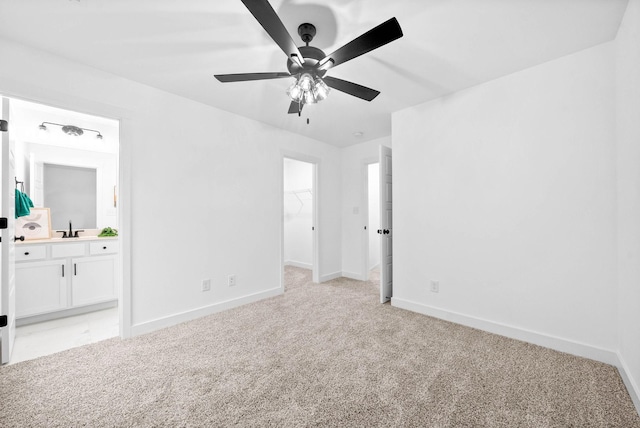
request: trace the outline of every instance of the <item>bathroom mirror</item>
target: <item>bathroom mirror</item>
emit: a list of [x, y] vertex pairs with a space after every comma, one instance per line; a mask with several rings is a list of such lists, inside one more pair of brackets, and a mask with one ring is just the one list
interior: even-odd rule
[[97, 172], [96, 168], [90, 168], [44, 163], [43, 168], [43, 204], [50, 209], [51, 217], [51, 226], [55, 236], [55, 230], [69, 230], [69, 221], [72, 221], [73, 230], [84, 229], [95, 229], [97, 222]]

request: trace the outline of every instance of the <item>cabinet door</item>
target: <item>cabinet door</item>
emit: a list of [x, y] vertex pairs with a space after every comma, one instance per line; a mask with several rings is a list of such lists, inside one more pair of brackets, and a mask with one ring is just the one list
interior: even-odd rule
[[67, 308], [67, 292], [66, 281], [69, 273], [64, 260], [59, 261], [51, 261], [27, 263], [16, 263], [15, 269], [16, 283], [16, 317], [24, 317]]
[[113, 300], [117, 298], [115, 283], [116, 267], [116, 256], [103, 256], [101, 257], [92, 257], [72, 259], [71, 262], [72, 306], [78, 306]]

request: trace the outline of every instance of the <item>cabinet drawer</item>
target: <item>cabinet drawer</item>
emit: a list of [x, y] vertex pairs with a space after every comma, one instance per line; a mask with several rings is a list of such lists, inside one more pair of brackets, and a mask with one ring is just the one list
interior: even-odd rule
[[109, 240], [111, 241], [97, 242], [90, 242], [90, 255], [109, 254], [118, 252], [118, 241]]
[[42, 260], [46, 258], [46, 246], [42, 245], [40, 246], [15, 246], [15, 261], [25, 261]]
[[76, 244], [56, 244], [52, 245], [51, 252], [52, 250], [51, 258], [59, 258], [79, 256], [85, 256], [85, 243], [78, 243]]

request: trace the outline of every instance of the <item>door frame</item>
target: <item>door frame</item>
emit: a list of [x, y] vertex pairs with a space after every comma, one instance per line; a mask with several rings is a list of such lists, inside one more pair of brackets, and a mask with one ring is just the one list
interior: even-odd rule
[[8, 130], [0, 132], [1, 153], [0, 162], [7, 165], [7, 169], [0, 168], [3, 182], [2, 199], [0, 203], [1, 213], [7, 220], [7, 225], [2, 234], [5, 241], [0, 244], [0, 278], [2, 282], [0, 292], [0, 314], [7, 317], [6, 325], [0, 328], [0, 364], [6, 364], [10, 362], [15, 342], [16, 332], [16, 309], [15, 258], [15, 222], [14, 215], [15, 207], [9, 209], [13, 204], [12, 187], [13, 181], [12, 176], [15, 180], [15, 155], [10, 134], [12, 118], [10, 105], [11, 101], [9, 97], [0, 94], [1, 112], [0, 119], [8, 121]]
[[320, 229], [319, 224], [319, 215], [320, 211], [319, 204], [319, 181], [320, 159], [315, 157], [300, 153], [286, 150], [281, 150], [279, 166], [280, 182], [279, 192], [280, 196], [280, 249], [281, 271], [281, 287], [284, 292], [284, 262], [285, 264], [284, 255], [284, 160], [285, 158], [312, 164], [312, 225], [313, 229], [312, 238], [312, 280], [315, 284], [320, 282], [320, 274], [319, 270], [320, 262], [320, 246], [318, 233]]
[[132, 337], [132, 296], [131, 223], [132, 219], [131, 206], [132, 138], [130, 129], [133, 123], [131, 111], [121, 108], [87, 99], [59, 93], [48, 88], [38, 87], [33, 90], [46, 95], [33, 97], [23, 93], [1, 90], [0, 94], [5, 97], [44, 105], [114, 120], [119, 122], [118, 150], [117, 175], [118, 202], [117, 212], [120, 235], [118, 241], [118, 272], [116, 276], [118, 296], [119, 330], [119, 335], [122, 339]]

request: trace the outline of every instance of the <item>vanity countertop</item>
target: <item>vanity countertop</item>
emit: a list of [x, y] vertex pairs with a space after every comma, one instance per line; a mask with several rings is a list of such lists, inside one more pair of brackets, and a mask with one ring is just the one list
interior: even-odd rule
[[118, 240], [118, 236], [108, 237], [99, 237], [94, 235], [92, 236], [81, 236], [77, 238], [63, 238], [57, 237], [53, 238], [39, 239], [20, 241], [16, 241], [16, 245], [40, 244], [47, 243], [65, 243], [91, 241]]

